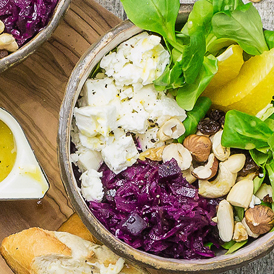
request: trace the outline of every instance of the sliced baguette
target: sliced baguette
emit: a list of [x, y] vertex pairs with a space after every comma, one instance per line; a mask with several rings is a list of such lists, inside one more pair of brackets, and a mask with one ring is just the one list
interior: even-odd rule
[[[93, 246], [93, 250], [96, 255], [91, 259], [97, 262], [106, 266], [113, 265], [119, 260], [119, 257], [104, 245], [101, 244], [90, 232], [84, 224], [80, 218], [77, 213], [73, 213], [60, 227], [57, 231], [65, 231], [81, 237], [82, 238], [93, 242], [97, 244]], [[126, 260], [125, 261], [124, 266], [120, 273], [121, 274], [151, 274], [147, 270], [134, 264], [132, 264]], [[104, 271], [103, 269], [100, 271]]]
[[53, 232], [46, 231], [38, 228], [31, 228], [18, 233], [14, 234], [7, 237], [2, 241], [1, 249], [0, 250], [2, 255], [8, 264], [14, 272], [19, 274], [32, 273], [31, 270], [33, 261], [36, 257], [53, 254], [57, 254], [65, 256], [71, 256], [72, 252], [71, 249], [61, 242], [55, 237]]
[[[79, 217], [73, 214], [66, 223], [61, 226], [59, 230], [67, 230], [70, 232], [58, 231], [49, 231], [38, 228], [31, 228], [9, 236], [4, 239], [0, 248], [0, 252], [12, 270], [17, 274], [91, 274], [89, 273], [98, 274], [150, 274], [147, 270], [131, 264], [115, 254], [105, 246], [96, 244], [82, 238], [90, 239], [95, 239], [86, 228]], [[83, 238], [76, 236], [80, 234]]]

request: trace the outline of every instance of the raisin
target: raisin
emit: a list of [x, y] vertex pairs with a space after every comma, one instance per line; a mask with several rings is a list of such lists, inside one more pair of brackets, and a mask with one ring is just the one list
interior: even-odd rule
[[217, 121], [211, 120], [210, 118], [206, 118], [202, 120], [198, 123], [198, 125], [197, 129], [203, 134], [208, 135], [212, 135], [218, 132], [219, 131], [221, 126], [220, 125]]
[[222, 116], [221, 118], [220, 116], [219, 123], [222, 128], [224, 125], [225, 120], [225, 116]]
[[220, 123], [225, 116], [225, 112], [217, 109], [215, 109], [211, 111], [208, 116], [209, 116], [210, 119], [216, 121]]
[[249, 153], [244, 153], [246, 157], [246, 159], [244, 167], [239, 171], [238, 175], [241, 176], [245, 177], [246, 176], [251, 173], [254, 173], [254, 171], [257, 175], [259, 172], [259, 166], [257, 166], [257, 165], [253, 160]]

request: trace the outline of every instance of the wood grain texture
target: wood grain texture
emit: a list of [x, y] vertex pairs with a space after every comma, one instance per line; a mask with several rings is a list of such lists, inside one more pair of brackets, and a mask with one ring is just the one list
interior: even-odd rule
[[[67, 81], [74, 66], [86, 49], [110, 28], [118, 24], [125, 16], [120, 0], [96, 0], [104, 7], [108, 9], [111, 13], [92, 0], [73, 0], [71, 6], [64, 19], [54, 33], [51, 39], [47, 42], [34, 54], [22, 63], [0, 75], [0, 101], [2, 106], [12, 113], [22, 126], [38, 159], [49, 178], [50, 189], [42, 201], [28, 201], [0, 202], [0, 242], [6, 236], [30, 227], [38, 226], [50, 230], [55, 230], [72, 214], [73, 210], [69, 202], [60, 178], [56, 150], [56, 141], [58, 122], [58, 114]], [[225, 272], [227, 274], [259, 273], [270, 274], [274, 273], [274, 252], [265, 257], [236, 270]], [[1, 257], [0, 260], [0, 274], [13, 274]], [[267, 14], [272, 13], [272, 17], [264, 16], [266, 22], [269, 18], [273, 18], [273, 9], [269, 8], [272, 0], [263, 0], [267, 5], [268, 9], [263, 11]], [[150, 273], [157, 274], [156, 270]], [[187, 0], [183, 2], [194, 2]]]
[[[50, 188], [44, 199], [40, 201], [24, 201], [0, 202], [0, 242], [6, 236], [30, 227], [38, 226], [50, 230], [55, 230], [72, 214], [73, 210], [69, 202], [60, 178], [57, 157], [57, 132], [59, 111], [67, 81], [75, 64], [91, 44], [107, 31], [122, 21], [92, 0], [73, 0], [70, 9], [50, 40], [22, 63], [6, 71], [0, 75], [0, 98], [1, 106], [11, 112], [20, 123], [23, 128], [39, 162], [47, 174], [50, 184]], [[0, 261], [0, 274], [8, 274], [12, 273], [1, 256]]]

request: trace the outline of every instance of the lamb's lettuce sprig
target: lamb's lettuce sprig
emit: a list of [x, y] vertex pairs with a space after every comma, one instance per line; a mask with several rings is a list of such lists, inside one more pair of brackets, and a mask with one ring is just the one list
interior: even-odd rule
[[[261, 18], [256, 8], [251, 4], [253, 3], [244, 4], [240, 1], [225, 1], [227, 2], [231, 2], [229, 6], [228, 4], [212, 16], [212, 32], [219, 38], [224, 38], [231, 39], [238, 43], [245, 52], [251, 55], [258, 55], [269, 49], [265, 40]], [[224, 1], [213, 0], [213, 2], [222, 2]]]
[[240, 0], [199, 0], [195, 3], [186, 23], [181, 31], [177, 32], [175, 28], [176, 21], [180, 6], [180, 0], [121, 0], [124, 8], [128, 17], [134, 24], [143, 29], [157, 33], [161, 35], [171, 55], [170, 63], [166, 68], [162, 76], [154, 82], [155, 86], [158, 90], [171, 90], [176, 97], [178, 104], [183, 108], [189, 111], [194, 107], [196, 101], [218, 70], [218, 64], [216, 56], [228, 46], [234, 43], [238, 43], [248, 55], [254, 55], [260, 54], [265, 51], [274, 46], [274, 34], [271, 32], [263, 32], [262, 23], [259, 13], [251, 3], [245, 4]]
[[274, 31], [268, 30], [264, 30], [264, 33], [265, 39], [269, 48], [270, 49], [274, 48]]
[[225, 249], [227, 249], [227, 252], [224, 254], [226, 255], [234, 253], [236, 251], [245, 245], [248, 241], [248, 240], [243, 241], [239, 242], [237, 242], [233, 240], [230, 241], [225, 243], [221, 246]]
[[254, 161], [261, 169], [262, 173], [254, 179], [254, 194], [259, 189], [264, 180], [268, 180], [272, 186], [272, 191], [274, 194], [274, 128], [268, 125], [273, 125], [274, 121], [274, 116], [271, 111], [261, 117], [265, 118], [262, 120], [257, 117], [235, 110], [231, 110], [226, 113], [224, 128], [222, 136], [222, 145], [226, 147], [230, 147], [249, 150], [251, 156]]
[[183, 122], [183, 124], [185, 128], [185, 133], [178, 138], [176, 142], [182, 143], [186, 137], [197, 132], [197, 129], [199, 121], [203, 119], [206, 115], [210, 108], [212, 103], [210, 99], [208, 97], [200, 96], [197, 101], [193, 109], [192, 110], [187, 112], [187, 117]]

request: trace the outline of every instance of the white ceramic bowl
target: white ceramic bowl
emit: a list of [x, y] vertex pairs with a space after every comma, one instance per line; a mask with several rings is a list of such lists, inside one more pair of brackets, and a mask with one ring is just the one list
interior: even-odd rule
[[16, 151], [16, 156], [14, 164], [10, 172], [5, 179], [0, 182], [0, 200], [38, 199], [43, 198], [49, 188], [48, 180], [45, 174], [40, 166], [28, 141], [20, 125], [14, 117], [8, 112], [2, 108], [0, 108], [0, 120], [6, 124], [13, 134]]

